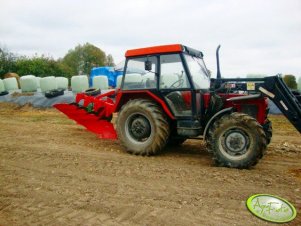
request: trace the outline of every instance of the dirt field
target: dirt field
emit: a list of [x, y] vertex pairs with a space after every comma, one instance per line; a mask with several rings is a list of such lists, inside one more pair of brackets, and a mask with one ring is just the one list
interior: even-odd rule
[[266, 225], [272, 224], [256, 218], [247, 210], [245, 202], [250, 195], [258, 193], [267, 193], [280, 196], [290, 201], [296, 207], [298, 214], [296, 220], [286, 225], [301, 225], [301, 135], [281, 116], [272, 117], [275, 134], [264, 158], [253, 170], [242, 170], [214, 167], [210, 157], [201, 141], [195, 140], [186, 141], [181, 147], [170, 148], [160, 155], [153, 157], [140, 157], [129, 155], [121, 150], [118, 141], [102, 140], [71, 121], [62, 114], [54, 110], [38, 110], [27, 106], [23, 107], [0, 102], [0, 226], [21, 225], [172, 225]]

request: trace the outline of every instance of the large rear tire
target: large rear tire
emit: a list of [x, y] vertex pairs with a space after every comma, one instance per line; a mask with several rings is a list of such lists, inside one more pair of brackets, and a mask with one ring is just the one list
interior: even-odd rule
[[159, 106], [155, 103], [151, 101], [142, 99], [136, 99], [130, 101], [125, 105], [122, 108], [118, 115], [116, 123], [116, 128], [118, 137], [120, 141], [121, 146], [128, 152], [132, 154], [141, 155], [153, 155], [157, 153], [162, 150], [165, 146], [170, 133], [169, 125], [164, 114]]
[[207, 141], [207, 147], [209, 152], [213, 155], [213, 159], [216, 165], [219, 166], [234, 168], [249, 168], [257, 164], [258, 160], [264, 155], [267, 143], [265, 132], [260, 124], [253, 118], [247, 114], [239, 113], [233, 113], [229, 115], [226, 115], [215, 121], [209, 130]]

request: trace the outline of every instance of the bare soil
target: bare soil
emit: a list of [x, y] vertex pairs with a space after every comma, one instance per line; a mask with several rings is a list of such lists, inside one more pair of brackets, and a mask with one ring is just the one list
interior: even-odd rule
[[189, 140], [179, 147], [168, 148], [160, 155], [153, 157], [142, 157], [130, 155], [122, 151], [117, 140], [101, 140], [54, 109], [47, 110], [35, 109], [29, 106], [20, 107], [6, 103], [0, 103], [0, 225], [158, 225], [267, 225], [271, 224], [255, 217], [246, 209], [246, 201], [249, 196], [259, 193], [273, 194], [287, 199], [296, 207], [298, 214], [296, 219], [285, 225], [301, 225], [301, 136], [283, 116], [272, 116], [274, 135], [265, 157], [252, 169], [243, 170], [215, 167], [201, 140]]

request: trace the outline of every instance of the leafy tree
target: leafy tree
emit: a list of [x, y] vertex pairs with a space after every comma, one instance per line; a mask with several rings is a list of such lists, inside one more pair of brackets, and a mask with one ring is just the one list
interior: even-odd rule
[[73, 49], [69, 50], [68, 52], [61, 61], [64, 65], [69, 67], [73, 75], [78, 74], [90, 74], [91, 68], [97, 66], [103, 66], [106, 64], [107, 60], [106, 54], [100, 49], [97, 47], [89, 43], [87, 43], [83, 45], [78, 45]]
[[115, 66], [114, 60], [111, 54], [108, 54], [106, 60], [106, 66]]
[[16, 57], [13, 53], [9, 52], [6, 48], [2, 47], [2, 49], [0, 46], [0, 76], [3, 77], [3, 75], [9, 72], [13, 72], [15, 69], [15, 61]]
[[24, 57], [26, 56], [19, 57], [16, 61], [16, 68], [15, 66], [16, 72], [20, 75], [25, 75], [32, 74], [36, 76], [43, 77], [52, 75], [53, 76], [60, 76], [69, 77], [71, 74], [71, 70], [60, 62], [48, 57], [43, 56], [37, 56], [37, 55], [32, 58]]
[[296, 78], [294, 75], [284, 75], [283, 79], [287, 86], [291, 89], [297, 89], [297, 85]]

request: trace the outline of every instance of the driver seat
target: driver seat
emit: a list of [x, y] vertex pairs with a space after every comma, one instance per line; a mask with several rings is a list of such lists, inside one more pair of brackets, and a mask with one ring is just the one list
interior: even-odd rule
[[175, 91], [168, 94], [167, 94], [165, 98], [172, 111], [175, 115], [176, 116], [191, 116], [191, 109], [189, 109], [183, 98], [183, 96], [180, 91]]

